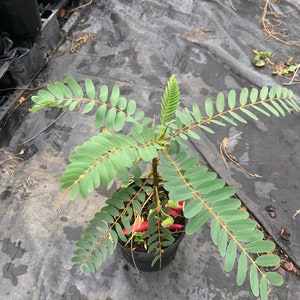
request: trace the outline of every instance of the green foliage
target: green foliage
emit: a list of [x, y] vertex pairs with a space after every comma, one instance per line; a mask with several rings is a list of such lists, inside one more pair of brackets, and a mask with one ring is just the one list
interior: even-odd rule
[[260, 51], [256, 49], [252, 51], [255, 55], [253, 59], [253, 64], [257, 67], [263, 67], [272, 59], [273, 55], [273, 53], [269, 51]]
[[40, 110], [48, 106], [51, 107], [66, 108], [72, 111], [80, 106], [81, 114], [86, 114], [95, 111], [95, 124], [96, 128], [104, 127], [109, 131], [113, 131], [117, 132], [122, 130], [126, 122], [134, 122], [143, 118], [144, 114], [140, 110], [136, 115], [136, 102], [132, 100], [128, 101], [123, 97], [120, 97], [120, 90], [118, 86], [115, 86], [110, 94], [107, 86], [101, 86], [100, 89], [99, 95], [97, 95], [96, 89], [91, 79], [85, 79], [85, 90], [82, 89], [78, 82], [74, 79], [69, 77], [65, 86], [62, 82], [56, 82], [53, 84], [47, 86], [48, 91], [43, 90], [39, 91], [37, 96], [33, 96], [32, 100], [35, 104], [30, 111], [33, 112]]
[[168, 123], [171, 119], [176, 111], [180, 102], [180, 94], [178, 85], [176, 79], [174, 75], [172, 75], [169, 80], [165, 90], [161, 105], [161, 128], [164, 128]]
[[[158, 188], [162, 184], [172, 202], [184, 201], [183, 214], [189, 221], [185, 228], [186, 234], [193, 234], [209, 221], [211, 225], [211, 238], [224, 260], [224, 270], [230, 273], [237, 264], [236, 285], [242, 285], [248, 277], [253, 294], [267, 300], [269, 285], [280, 286], [284, 281], [278, 273], [265, 271], [263, 267], [272, 267], [280, 262], [278, 255], [271, 254], [275, 247], [275, 243], [263, 239], [263, 233], [256, 228], [256, 222], [249, 218], [248, 212], [241, 209], [241, 201], [235, 198], [235, 189], [227, 186], [225, 181], [202, 165], [196, 157], [188, 157], [188, 138], [200, 140], [200, 135], [193, 130], [197, 128], [211, 134], [215, 133], [211, 127], [231, 125], [237, 126], [239, 122], [247, 123], [249, 119], [256, 121], [261, 117], [284, 116], [292, 110], [300, 111], [299, 103], [290, 90], [278, 87], [255, 89], [244, 88], [238, 93], [234, 90], [230, 90], [227, 96], [222, 92], [218, 93], [216, 100], [209, 98], [205, 100], [203, 109], [195, 102], [191, 108], [179, 109], [180, 93], [175, 76], [171, 76], [162, 98], [160, 124], [153, 124], [152, 118], [144, 117], [143, 112], [137, 109], [137, 103], [121, 96], [119, 87], [115, 86], [111, 91], [104, 85], [96, 89], [91, 79], [85, 79], [84, 88], [73, 78], [67, 78], [67, 83], [56, 82], [32, 97], [34, 105], [30, 111], [34, 112], [46, 107], [64, 108], [71, 111], [80, 110], [82, 114], [95, 113], [95, 127], [107, 129], [75, 148], [68, 164], [60, 179], [61, 187], [65, 190], [61, 199], [69, 192], [70, 199], [75, 199], [79, 193], [84, 199], [93, 191], [102, 185], [109, 186], [119, 178], [123, 186], [106, 200], [105, 206], [98, 211], [76, 244], [72, 261], [74, 267], [80, 267], [84, 274], [97, 271], [108, 255], [113, 253], [119, 240], [128, 243], [131, 232], [132, 219], [141, 218], [145, 206], [149, 212], [147, 216], [148, 226], [145, 236], [147, 236], [147, 251], [156, 253], [152, 265], [161, 260], [163, 249], [174, 242], [172, 232], [166, 227], [173, 222], [163, 204], [164, 200], [158, 194]], [[150, 168], [150, 173], [141, 175], [146, 163]], [[124, 129], [126, 124], [129, 135], [118, 133]], [[129, 183], [135, 182], [134, 189]]]

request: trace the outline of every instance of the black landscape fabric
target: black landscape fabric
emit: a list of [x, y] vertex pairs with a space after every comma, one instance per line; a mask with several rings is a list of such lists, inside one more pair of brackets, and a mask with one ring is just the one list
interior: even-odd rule
[[[217, 93], [235, 89], [280, 85], [284, 85], [300, 96], [299, 73], [296, 67], [300, 65], [299, 1], [217, 0], [213, 1], [173, 0], [150, 1], [136, 0], [113, 0], [109, 1], [93, 1], [82, 9], [77, 25], [69, 32], [68, 37], [52, 56], [47, 65], [34, 82], [42, 85], [71, 76], [80, 81], [89, 76], [97, 84], [119, 85], [124, 96], [138, 101], [139, 106], [150, 116], [159, 111], [163, 87], [172, 73], [176, 75], [182, 94], [182, 106], [190, 107], [194, 101], [201, 106], [207, 97], [215, 99]], [[74, 146], [96, 133], [91, 116], [48, 109], [34, 114], [27, 114], [19, 127], [0, 153], [0, 226], [1, 240], [0, 263], [0, 299], [87, 299], [91, 300], [146, 299], [254, 299], [247, 284], [238, 288], [235, 282], [236, 270], [228, 275], [223, 270], [223, 260], [210, 240], [209, 224], [196, 236], [186, 237], [171, 265], [154, 276], [146, 273], [138, 275], [132, 267], [127, 266], [118, 253], [108, 258], [101, 270], [87, 278], [72, 270], [70, 260], [75, 242], [93, 211], [102, 206], [109, 191], [101, 189], [88, 200], [64, 201], [59, 212], [54, 208], [61, 191], [58, 180]], [[191, 141], [191, 152], [195, 153], [230, 184], [236, 188], [238, 196], [253, 215], [291, 259], [290, 272], [285, 271], [285, 285], [271, 290], [270, 299], [300, 299], [299, 277], [293, 274], [293, 266], [300, 266], [300, 135], [299, 114], [294, 113], [284, 118], [273, 116], [269, 118], [259, 115], [259, 121], [234, 126], [216, 127], [214, 135], [201, 134], [201, 141]], [[230, 162], [219, 150], [227, 139], [226, 150], [238, 163]], [[254, 57], [262, 59], [265, 66], [258, 67], [253, 64]], [[88, 37], [85, 43], [78, 44], [79, 36]]]

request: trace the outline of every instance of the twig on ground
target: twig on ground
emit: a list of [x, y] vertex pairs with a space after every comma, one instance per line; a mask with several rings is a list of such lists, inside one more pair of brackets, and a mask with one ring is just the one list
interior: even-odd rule
[[[261, 22], [263, 26], [263, 29], [266, 34], [268, 39], [272, 38], [284, 44], [289, 45], [299, 45], [300, 41], [299, 40], [293, 41], [288, 41], [278, 37], [278, 35], [283, 36], [283, 35], [278, 32], [277, 32], [273, 29], [282, 25], [281, 21], [279, 19], [280, 15], [271, 11], [270, 2], [272, 2], [272, 0], [266, 0], [263, 10], [261, 18]], [[271, 22], [267, 17], [267, 15], [272, 15], [275, 19], [275, 21]], [[291, 10], [284, 13], [282, 14], [287, 14], [292, 12], [292, 10]], [[276, 24], [273, 23], [277, 22], [276, 23]]]
[[68, 11], [67, 15], [68, 15], [73, 12], [82, 8], [90, 5], [91, 3], [92, 5], [93, 0], [90, 0], [88, 3], [81, 5], [72, 9]]
[[299, 211], [298, 209], [292, 217], [295, 221], [295, 218], [299, 213], [300, 215], [300, 208]]
[[7, 161], [12, 160], [17, 161], [15, 160], [19, 161], [23, 161], [23, 159], [19, 157], [12, 156], [7, 152], [9, 151], [7, 151], [2, 148], [0, 148], [0, 152], [4, 152], [4, 153], [7, 157], [7, 158], [1, 161], [0, 160], [0, 165]]
[[[82, 35], [77, 38], [67, 38], [70, 39], [72, 42], [72, 46], [69, 51], [72, 54], [76, 53], [75, 52], [79, 53], [78, 50], [79, 49], [84, 45], [90, 40], [93, 40], [97, 42], [97, 39], [96, 41], [95, 36], [90, 33]], [[84, 54], [87, 55], [91, 55], [89, 54]]]
[[47, 86], [45, 85], [43, 86], [41, 86], [33, 88], [8, 88], [0, 89], [0, 92], [5, 91], [19, 90], [30, 91], [34, 91], [38, 90], [42, 88], [44, 88]]
[[249, 172], [239, 164], [238, 160], [227, 151], [227, 142], [241, 135], [242, 133], [241, 131], [240, 133], [228, 139], [225, 137], [220, 145], [220, 153], [223, 160], [227, 168], [229, 168], [229, 166], [226, 160], [226, 158], [228, 159], [244, 172], [251, 177], [262, 178], [262, 176], [255, 174]]
[[294, 81], [295, 78], [299, 70], [300, 66], [300, 65], [299, 63], [296, 70], [295, 70], [293, 75], [290, 81], [291, 82], [285, 83], [283, 84], [286, 85], [290, 85], [300, 83], [299, 81], [295, 82]]
[[231, 8], [235, 11], [237, 11], [237, 10], [233, 4], [232, 0], [229, 0]]
[[59, 119], [66, 113], [66, 108], [58, 117], [53, 120], [44, 128], [35, 134], [35, 135], [23, 142], [21, 142], [21, 144], [25, 144], [34, 139], [49, 128], [50, 127]]

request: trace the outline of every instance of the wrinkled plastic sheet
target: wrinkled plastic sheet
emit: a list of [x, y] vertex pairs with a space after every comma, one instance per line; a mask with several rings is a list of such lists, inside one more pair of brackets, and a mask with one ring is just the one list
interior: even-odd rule
[[[1, 154], [1, 161], [8, 157], [12, 158], [1, 164], [0, 205], [1, 245], [0, 260], [2, 271], [0, 295], [6, 299], [141, 299], [235, 299], [253, 299], [248, 285], [237, 287], [235, 283], [235, 270], [229, 275], [222, 270], [223, 261], [210, 241], [208, 224], [194, 236], [185, 238], [174, 261], [170, 266], [156, 274], [137, 274], [134, 268], [128, 266], [118, 254], [108, 258], [100, 271], [86, 278], [71, 268], [70, 260], [75, 240], [80, 236], [82, 227], [103, 203], [109, 191], [102, 189], [93, 193], [89, 200], [64, 201], [58, 213], [55, 209], [55, 204], [60, 194], [58, 179], [74, 146], [96, 133], [93, 124], [93, 116], [82, 115], [54, 110], [46, 110], [39, 113], [27, 115], [23, 122]], [[271, 86], [290, 82], [283, 77], [271, 75], [272, 70], [269, 66], [258, 70], [252, 65], [253, 49], [272, 51], [278, 61], [293, 57], [295, 62], [299, 64], [300, 56], [299, 45], [288, 45], [267, 37], [262, 28], [261, 18], [265, 1], [232, 1], [236, 11], [230, 5], [230, 1], [166, 1], [122, 1], [96, 1], [83, 11], [78, 25], [68, 36], [76, 38], [84, 34], [90, 34], [94, 37], [72, 54], [68, 51], [74, 46], [74, 40], [68, 39], [58, 49], [46, 68], [38, 77], [46, 83], [72, 76], [79, 80], [90, 77], [97, 83], [120, 85], [124, 96], [138, 100], [139, 105], [149, 117], [158, 112], [163, 87], [172, 73], [176, 75], [181, 88], [183, 106], [190, 107], [194, 101], [202, 105], [207, 96], [215, 97], [219, 91], [225, 91], [232, 88]], [[216, 135], [201, 134], [201, 142], [191, 141], [191, 153], [196, 154], [237, 190], [237, 194], [257, 220], [291, 258], [293, 263], [300, 265], [300, 236], [298, 231], [300, 216], [295, 214], [300, 208], [299, 198], [300, 162], [299, 115], [293, 114], [284, 118], [262, 118], [257, 122], [250, 121], [245, 125], [214, 128]], [[289, 33], [288, 40], [296, 41], [299, 37], [299, 17], [300, 5], [297, 1], [282, 1], [280, 6], [274, 2], [269, 5], [280, 16], [282, 34]], [[284, 286], [272, 289], [270, 299], [300, 299], [299, 278], [286, 271]], [[251, 177], [235, 164], [229, 163], [227, 168], [220, 153], [220, 145], [226, 136], [229, 140], [227, 149], [245, 170], [262, 177]], [[290, 235], [287, 242], [280, 234], [283, 227]], [[288, 86], [299, 96], [299, 84]], [[270, 205], [274, 208], [275, 216], [265, 209]]]
[[[3, 39], [4, 43], [4, 52], [0, 57], [0, 86], [5, 87], [6, 87], [5, 84], [7, 80], [10, 85], [12, 83], [8, 80], [9, 79], [4, 77], [8, 74], [6, 74], [13, 65], [15, 61], [18, 61], [19, 66], [20, 64], [20, 60], [30, 52], [31, 51], [27, 48], [17, 47], [13, 48], [13, 43], [6, 35]], [[16, 74], [13, 72], [11, 75], [15, 76]], [[14, 85], [17, 82], [13, 81]]]

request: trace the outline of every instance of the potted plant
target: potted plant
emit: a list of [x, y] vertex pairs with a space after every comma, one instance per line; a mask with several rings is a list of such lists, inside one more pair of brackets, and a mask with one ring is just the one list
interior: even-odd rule
[[[259, 114], [266, 116], [284, 116], [292, 110], [300, 111], [299, 104], [289, 89], [278, 87], [263, 87], [259, 90], [243, 88], [238, 97], [235, 91], [231, 90], [226, 98], [223, 93], [219, 93], [214, 103], [209, 97], [204, 101], [204, 109], [200, 109], [198, 104], [194, 103], [191, 109], [180, 108], [180, 92], [176, 78], [172, 74], [165, 88], [161, 103], [161, 111], [159, 121], [145, 116], [134, 100], [127, 101], [120, 93], [119, 86], [114, 86], [110, 94], [107, 85], [101, 86], [98, 95], [92, 80], [86, 79], [83, 89], [74, 78], [67, 78], [66, 83], [56, 82], [47, 86], [47, 90], [40, 90], [37, 95], [32, 97], [33, 105], [32, 112], [48, 107], [66, 108], [70, 110], [80, 109], [82, 114], [95, 111], [95, 127], [104, 129], [88, 141], [76, 147], [60, 180], [63, 192], [58, 202], [58, 206], [68, 193], [71, 200], [79, 194], [84, 198], [88, 198], [89, 193], [103, 185], [110, 187], [118, 179], [122, 186], [107, 199], [104, 205], [95, 215], [77, 243], [72, 260], [73, 267], [80, 268], [86, 275], [99, 269], [108, 254], [113, 254], [118, 244], [123, 248], [128, 248], [130, 252], [124, 255], [132, 257], [134, 252], [152, 254], [151, 265], [158, 269], [171, 259], [163, 257], [172, 246], [176, 248], [184, 232], [190, 235], [199, 230], [206, 222], [211, 221], [211, 238], [225, 260], [224, 267], [225, 271], [231, 271], [237, 260], [237, 285], [243, 284], [248, 274], [253, 295], [266, 299], [269, 285], [279, 286], [284, 282], [280, 274], [264, 268], [274, 266], [280, 263], [280, 258], [272, 253], [276, 246], [271, 240], [265, 240], [255, 221], [249, 217], [249, 213], [241, 208], [241, 201], [235, 197], [235, 189], [226, 185], [225, 181], [199, 162], [198, 157], [188, 155], [188, 138], [200, 140], [196, 128], [213, 134], [212, 124], [223, 126], [228, 123], [237, 126], [237, 121], [245, 123], [247, 118], [257, 120]], [[133, 258], [132, 263], [139, 259]]]

